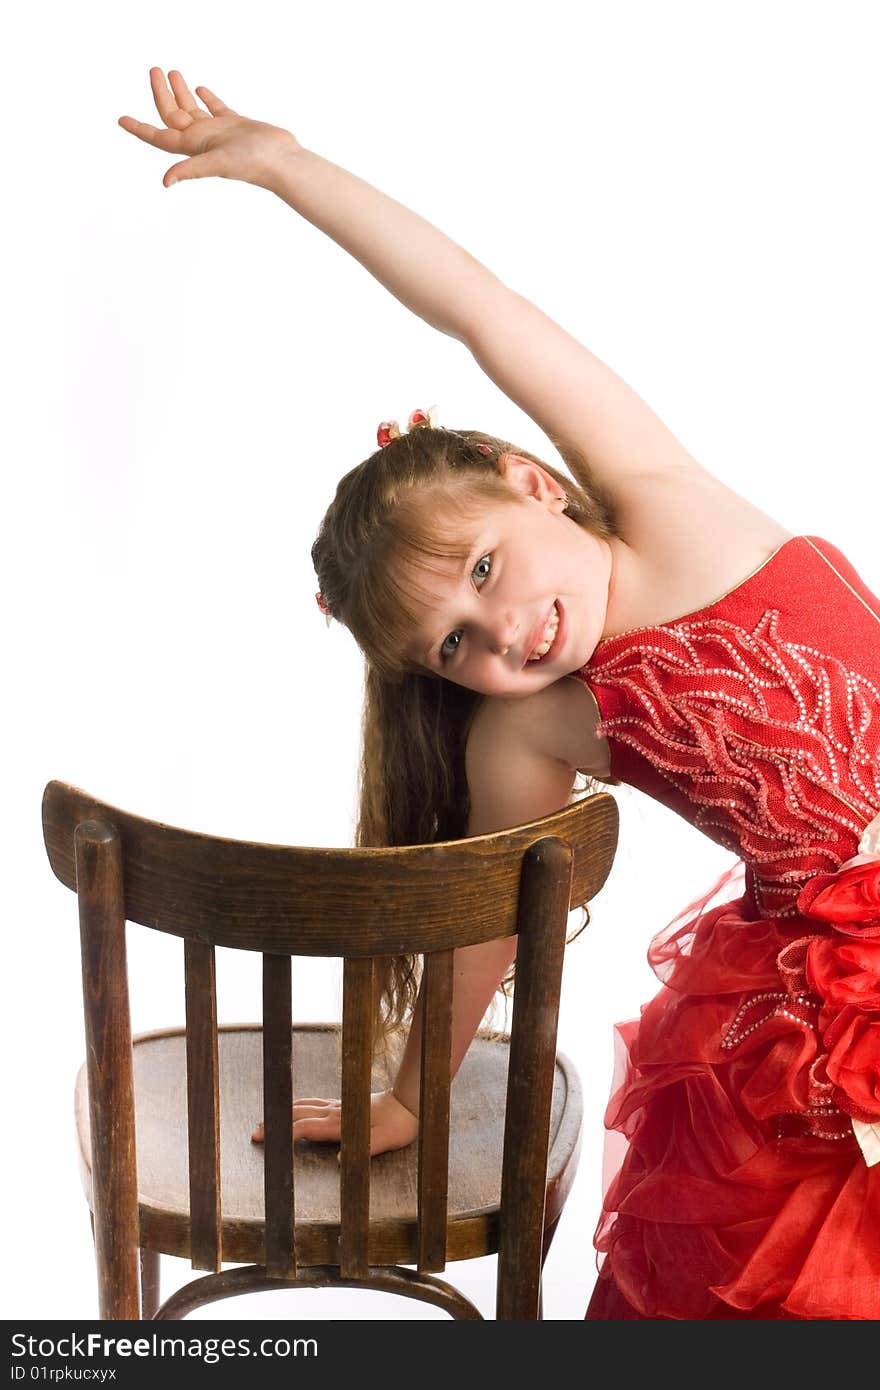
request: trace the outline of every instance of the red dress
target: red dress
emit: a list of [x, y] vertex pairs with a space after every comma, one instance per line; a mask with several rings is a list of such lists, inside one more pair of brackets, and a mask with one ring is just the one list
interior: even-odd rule
[[616, 1027], [620, 1053], [605, 1125], [625, 1136], [624, 1159], [609, 1182], [594, 1242], [603, 1259], [587, 1318], [755, 1318], [880, 1319], [880, 1162], [863, 1150], [865, 1126], [880, 1120], [880, 858], [862, 882], [861, 920], [837, 926], [807, 910], [818, 885], [860, 876], [846, 864], [876, 831], [880, 799], [880, 602], [837, 548], [816, 536], [794, 536], [732, 591], [694, 614], [605, 638], [577, 676], [592, 690], [611, 751], [611, 776], [658, 799], [739, 858], [723, 878], [652, 941], [648, 959], [664, 987], [635, 1020]]

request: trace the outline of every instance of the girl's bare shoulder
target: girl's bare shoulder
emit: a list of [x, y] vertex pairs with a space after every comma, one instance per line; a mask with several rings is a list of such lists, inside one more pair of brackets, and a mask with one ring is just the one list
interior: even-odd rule
[[696, 463], [640, 478], [616, 504], [620, 536], [612, 541], [614, 572], [614, 600], [605, 637], [640, 626], [668, 622], [709, 605], [745, 579], [794, 534]]

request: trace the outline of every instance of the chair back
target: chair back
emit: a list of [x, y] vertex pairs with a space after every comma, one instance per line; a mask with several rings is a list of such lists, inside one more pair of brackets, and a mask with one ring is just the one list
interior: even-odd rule
[[[224, 946], [262, 953], [265, 1206], [265, 1268], [270, 1277], [289, 1281], [297, 1276], [290, 960], [303, 954], [343, 959], [339, 1274], [344, 1280], [369, 1278], [370, 1116], [374, 959], [409, 954], [423, 957], [423, 1012], [418, 1153], [417, 1263], [419, 1271], [443, 1271], [446, 1253], [453, 951], [460, 947], [518, 935], [502, 1167], [497, 1317], [534, 1318], [540, 1290], [541, 1245], [561, 974], [568, 913], [593, 898], [607, 879], [617, 843], [618, 807], [609, 793], [591, 796], [530, 824], [469, 839], [403, 847], [334, 849], [253, 843], [200, 834], [130, 814], [55, 780], [43, 794], [43, 836], [53, 873], [79, 897], [97, 1267], [125, 1271], [112, 1303], [130, 1309], [115, 1316], [138, 1317], [137, 1255], [138, 1214], [131, 1037], [125, 943], [126, 919], [184, 940], [191, 1261], [194, 1269], [220, 1271], [222, 1259], [215, 947]], [[98, 1287], [103, 1307], [111, 1291]]]

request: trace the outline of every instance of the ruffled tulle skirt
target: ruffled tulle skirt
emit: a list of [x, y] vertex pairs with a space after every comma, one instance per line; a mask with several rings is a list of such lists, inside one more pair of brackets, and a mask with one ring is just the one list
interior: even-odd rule
[[779, 952], [818, 927], [800, 917], [762, 918], [753, 911], [749, 894], [708, 906], [723, 891], [740, 887], [745, 867], [739, 862], [653, 941], [648, 956], [664, 987], [636, 1020], [618, 1026], [614, 1084], [607, 1114], [605, 1197], [594, 1240], [599, 1255], [600, 1275], [586, 1317], [609, 1319], [880, 1319], [880, 1164], [868, 1167], [848, 1119], [832, 1104], [817, 1067], [821, 1044], [807, 997], [786, 994], [780, 977]]

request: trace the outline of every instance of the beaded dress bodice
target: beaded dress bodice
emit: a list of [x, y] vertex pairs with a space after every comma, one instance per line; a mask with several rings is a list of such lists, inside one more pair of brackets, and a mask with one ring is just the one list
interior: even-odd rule
[[875, 597], [842, 553], [828, 541], [814, 536], [793, 536], [737, 587], [702, 609], [664, 623], [629, 630], [600, 641], [588, 663], [575, 674], [594, 695], [601, 719], [596, 732], [609, 740], [612, 778], [633, 785], [670, 807], [745, 862], [747, 897], [760, 917], [792, 915], [799, 888], [816, 872], [831, 871], [855, 854], [861, 834], [880, 809], [880, 618]]

